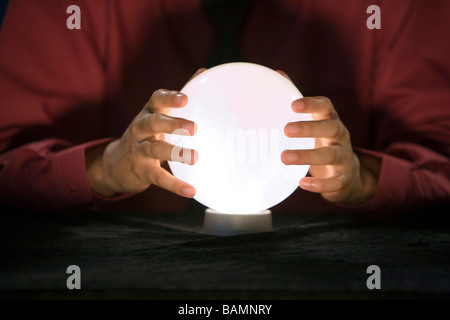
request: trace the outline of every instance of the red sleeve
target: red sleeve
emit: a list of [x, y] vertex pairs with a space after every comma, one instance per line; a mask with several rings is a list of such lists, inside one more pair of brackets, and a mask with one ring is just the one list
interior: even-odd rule
[[[0, 203], [10, 206], [43, 210], [60, 210], [88, 204], [101, 197], [96, 196], [89, 187], [85, 167], [84, 152], [86, 148], [105, 143], [109, 140], [100, 139], [101, 117], [101, 110], [105, 92], [104, 70], [101, 59], [104, 54], [104, 48], [95, 40], [92, 25], [89, 20], [89, 6], [83, 6], [87, 9], [82, 12], [82, 30], [68, 30], [66, 26], [67, 13], [66, 8], [72, 4], [79, 4], [81, 1], [37, 1], [17, 0], [10, 2], [0, 35]], [[101, 25], [105, 20], [99, 19], [96, 30], [106, 30]], [[74, 128], [79, 119], [85, 120], [83, 126]], [[104, 8], [98, 8], [97, 12], [105, 12]], [[95, 1], [99, 6], [103, 3]]]
[[376, 31], [376, 57], [374, 63], [372, 105], [374, 112], [374, 148], [377, 152], [359, 149], [358, 152], [372, 155], [382, 160], [381, 174], [376, 194], [364, 204], [357, 207], [378, 218], [389, 218], [431, 205], [448, 204], [450, 199], [450, 44], [448, 32], [450, 28], [450, 1], [413, 1], [408, 8], [401, 2], [388, 1], [380, 3], [382, 30]]
[[93, 205], [99, 201], [106, 201], [107, 199], [96, 194], [91, 190], [85, 172], [85, 149], [102, 144], [111, 139], [104, 139], [75, 146], [71, 146], [67, 141], [55, 139], [48, 139], [28, 144], [1, 155], [0, 160], [0, 187], [1, 201], [6, 204], [15, 207], [45, 210], [58, 210], [72, 208], [90, 203]]

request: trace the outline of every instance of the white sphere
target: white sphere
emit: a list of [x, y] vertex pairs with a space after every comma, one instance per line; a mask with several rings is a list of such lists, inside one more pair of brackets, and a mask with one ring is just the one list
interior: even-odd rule
[[284, 165], [281, 160], [282, 151], [288, 149], [313, 149], [315, 142], [313, 138], [287, 138], [284, 133], [284, 127], [289, 122], [312, 119], [310, 114], [297, 114], [291, 108], [292, 101], [303, 97], [298, 89], [287, 79], [273, 70], [263, 66], [249, 63], [228, 63], [211, 68], [190, 80], [181, 91], [187, 95], [189, 101], [185, 107], [171, 109], [170, 116], [193, 120], [197, 125], [197, 133], [193, 136], [165, 135], [165, 140], [177, 146], [196, 149], [200, 155], [195, 165], [191, 165], [170, 161], [169, 165], [174, 176], [196, 187], [195, 199], [204, 205], [222, 213], [248, 214], [255, 213], [268, 209], [284, 200], [298, 187], [300, 179], [306, 176], [309, 166], [303, 165]]

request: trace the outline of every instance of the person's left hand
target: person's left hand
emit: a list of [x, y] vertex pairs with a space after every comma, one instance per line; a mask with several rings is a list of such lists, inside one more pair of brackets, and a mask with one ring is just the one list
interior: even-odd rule
[[321, 194], [323, 198], [331, 202], [338, 202], [348, 204], [360, 204], [372, 197], [375, 192], [378, 181], [380, 162], [376, 159], [368, 156], [360, 157], [353, 150], [349, 132], [340, 119], [331, 101], [325, 97], [306, 97], [294, 101], [291, 106], [295, 113], [311, 113], [314, 120], [288, 123], [285, 127], [285, 134], [289, 137], [311, 137], [316, 139], [316, 148], [311, 150], [284, 150], [281, 156], [283, 162], [288, 165], [310, 165], [309, 177], [302, 178], [299, 185], [302, 189]]

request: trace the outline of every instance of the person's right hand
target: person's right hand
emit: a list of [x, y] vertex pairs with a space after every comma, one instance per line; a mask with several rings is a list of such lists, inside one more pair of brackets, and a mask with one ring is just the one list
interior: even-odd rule
[[188, 101], [187, 96], [177, 91], [171, 91], [160, 89], [155, 92], [144, 107], [127, 128], [120, 139], [112, 141], [105, 147], [94, 149], [86, 150], [86, 166], [90, 187], [97, 193], [107, 197], [125, 193], [138, 193], [143, 191], [153, 184], [184, 197], [192, 198], [195, 194], [194, 187], [176, 178], [161, 166], [161, 161], [170, 160], [190, 164], [194, 164], [198, 156], [195, 150], [176, 148], [183, 150], [183, 154], [172, 158], [174, 146], [163, 140], [164, 133], [172, 134], [176, 130], [192, 135], [196, 132], [196, 126], [194, 122], [184, 119], [171, 117], [167, 115], [169, 108], [177, 108], [184, 107]]

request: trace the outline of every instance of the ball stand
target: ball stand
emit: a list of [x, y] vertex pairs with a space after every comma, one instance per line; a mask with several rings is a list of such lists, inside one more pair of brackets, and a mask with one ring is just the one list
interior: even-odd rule
[[205, 234], [221, 236], [227, 236], [250, 233], [268, 232], [272, 230], [272, 215], [270, 210], [266, 210], [252, 214], [233, 214], [217, 212], [211, 209], [206, 209], [204, 219], [204, 232]]

